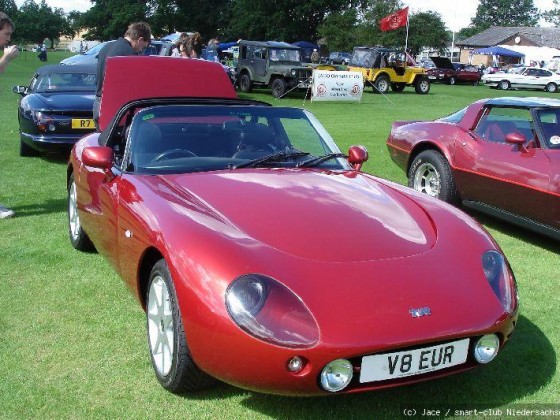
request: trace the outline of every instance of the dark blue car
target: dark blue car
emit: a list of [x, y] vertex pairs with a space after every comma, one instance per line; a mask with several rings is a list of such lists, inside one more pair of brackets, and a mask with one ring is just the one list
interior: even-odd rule
[[87, 66], [79, 65], [46, 65], [37, 70], [28, 86], [14, 86], [13, 91], [22, 96], [18, 110], [18, 116], [20, 136], [20, 156], [31, 156], [43, 152], [54, 152], [69, 151], [75, 142], [84, 135], [95, 130], [92, 111], [96, 88], [96, 65]]

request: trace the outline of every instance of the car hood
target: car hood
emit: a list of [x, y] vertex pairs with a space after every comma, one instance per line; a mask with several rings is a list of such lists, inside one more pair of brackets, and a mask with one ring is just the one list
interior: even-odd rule
[[441, 68], [455, 70], [455, 68], [449, 58], [443, 57], [431, 57], [429, 58], [433, 61], [437, 68]]
[[69, 93], [41, 93], [35, 94], [36, 99], [44, 104], [44, 108], [54, 111], [77, 110], [91, 111], [95, 96], [94, 92], [89, 93], [85, 92], [76, 92], [72, 93], [68, 92]]
[[369, 261], [422, 254], [432, 248], [437, 237], [433, 222], [422, 208], [406, 196], [387, 186], [373, 181], [365, 176], [354, 173], [329, 173], [310, 170], [263, 170], [240, 170], [207, 174], [188, 174], [159, 177], [171, 188], [191, 202], [203, 203], [204, 209], [198, 209], [223, 221], [250, 238], [289, 255], [316, 261], [342, 262]]

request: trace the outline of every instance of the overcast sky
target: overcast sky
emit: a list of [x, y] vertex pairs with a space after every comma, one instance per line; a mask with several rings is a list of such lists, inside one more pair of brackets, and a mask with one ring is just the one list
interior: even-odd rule
[[[456, 31], [468, 26], [475, 15], [478, 4], [478, 0], [403, 0], [403, 4], [408, 5], [411, 12], [430, 11], [438, 12], [449, 29]], [[46, 0], [46, 3], [51, 7], [61, 8], [68, 12], [72, 10], [83, 12], [89, 9], [92, 4], [89, 0]], [[541, 10], [549, 10], [553, 8], [553, 0], [534, 0], [534, 6]], [[20, 6], [24, 0], [16, 0], [16, 4]], [[41, 0], [35, 0], [37, 4]]]

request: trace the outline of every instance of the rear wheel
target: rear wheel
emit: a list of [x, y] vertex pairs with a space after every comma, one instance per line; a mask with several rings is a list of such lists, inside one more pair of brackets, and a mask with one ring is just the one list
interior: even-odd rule
[[272, 96], [275, 98], [281, 98], [286, 92], [287, 88], [287, 84], [285, 80], [281, 78], [278, 78], [273, 81], [271, 88], [272, 88]]
[[418, 94], [428, 94], [430, 90], [430, 82], [427, 78], [421, 77], [422, 78], [417, 78], [415, 82], [415, 92]]
[[506, 90], [510, 89], [511, 85], [509, 81], [507, 80], [501, 80], [498, 85], [498, 89], [505, 90]]
[[449, 78], [448, 83], [451, 85], [455, 85], [456, 83], [456, 81], [455, 76], [454, 78], [453, 76]]
[[388, 93], [390, 86], [389, 78], [388, 77], [384, 75], [380, 75], [374, 82], [374, 92], [384, 94]]
[[418, 155], [414, 160], [410, 168], [408, 176], [408, 186], [418, 191], [447, 202], [453, 204], [457, 202], [459, 197], [452, 173], [448, 163], [442, 154], [434, 150], [426, 150]]
[[252, 87], [252, 82], [250, 77], [248, 73], [244, 73], [240, 76], [239, 81], [239, 88], [242, 92], [247, 93], [251, 91]]
[[550, 93], [555, 93], [557, 90], [557, 85], [555, 83], [551, 82], [545, 86], [545, 91], [549, 92]]
[[147, 327], [148, 342], [152, 363], [157, 379], [164, 388], [174, 393], [180, 393], [205, 389], [213, 385], [216, 380], [200, 370], [192, 359], [186, 338], [179, 306], [173, 281], [165, 260], [161, 259], [154, 266], [151, 272], [148, 287], [146, 303]]

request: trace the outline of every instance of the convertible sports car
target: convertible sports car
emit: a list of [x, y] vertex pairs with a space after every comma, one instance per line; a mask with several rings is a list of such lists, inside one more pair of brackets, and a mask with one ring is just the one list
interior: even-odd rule
[[560, 100], [541, 98], [522, 98], [509, 97], [480, 100], [450, 116], [429, 122], [399, 121], [394, 123], [387, 141], [387, 145], [393, 161], [407, 173], [410, 187], [453, 204], [459, 203], [507, 220], [556, 239], [560, 239]]
[[20, 156], [32, 156], [42, 152], [52, 151], [57, 152], [64, 151], [68, 152], [79, 138], [95, 129], [92, 110], [95, 95], [96, 83], [96, 66], [82, 66], [46, 65], [38, 69], [31, 80], [29, 86], [17, 86], [13, 88], [14, 93], [22, 95], [18, 110], [18, 116], [20, 136]]
[[[368, 154], [363, 147], [352, 146], [346, 157], [314, 116], [305, 110], [240, 99], [219, 64], [197, 60], [172, 60], [161, 58], [116, 57], [108, 59], [100, 121], [102, 132], [88, 135], [74, 146], [68, 168], [68, 219], [71, 244], [80, 251], [93, 246], [112, 263], [147, 313], [148, 344], [156, 377], [171, 392], [192, 391], [210, 386], [216, 379], [259, 392], [298, 395], [318, 395], [361, 391], [416, 382], [462, 371], [492, 361], [509, 339], [517, 320], [518, 308], [515, 279], [505, 258], [493, 239], [471, 218], [445, 203], [359, 171]], [[138, 71], [141, 62], [143, 73], [165, 74], [149, 84], [126, 84], [127, 76]]]
[[495, 87], [502, 90], [515, 89], [529, 89], [544, 90], [551, 93], [557, 92], [560, 85], [560, 75], [545, 69], [530, 67], [518, 67], [506, 72], [489, 73], [482, 76], [481, 81], [490, 87]]

